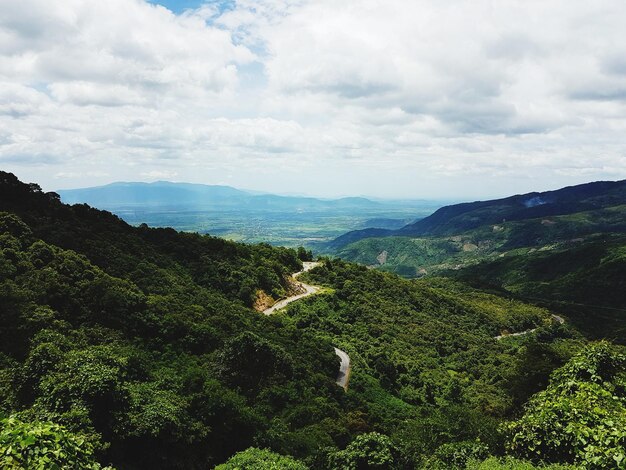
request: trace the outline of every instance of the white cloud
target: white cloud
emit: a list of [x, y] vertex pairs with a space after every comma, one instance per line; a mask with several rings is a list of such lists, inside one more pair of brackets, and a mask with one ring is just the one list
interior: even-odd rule
[[[0, 164], [54, 189], [64, 177], [71, 185], [79, 184], [73, 175], [83, 175], [82, 186], [116, 179], [149, 179], [156, 175], [174, 175], [181, 180], [215, 182], [233, 175], [232, 184], [265, 190], [429, 196], [480, 194], [486, 188], [479, 176], [500, 178], [492, 191], [506, 193], [517, 187], [557, 186], [592, 179], [625, 178], [626, 78], [626, 11], [621, 0], [500, 1], [362, 0], [237, 0], [232, 8], [221, 12], [213, 2], [179, 15], [141, 0], [21, 0], [0, 0]], [[454, 187], [428, 182], [454, 180]]]

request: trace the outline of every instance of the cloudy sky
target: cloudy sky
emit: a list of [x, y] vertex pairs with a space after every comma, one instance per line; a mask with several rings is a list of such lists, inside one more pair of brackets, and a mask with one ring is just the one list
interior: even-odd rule
[[623, 0], [341, 0], [236, 0], [226, 1], [170, 0], [152, 3], [142, 0], [0, 0], [0, 168], [50, 189], [82, 187], [117, 181], [167, 180], [219, 184], [282, 193], [430, 198], [477, 198], [553, 188], [595, 180], [626, 178], [626, 5]]

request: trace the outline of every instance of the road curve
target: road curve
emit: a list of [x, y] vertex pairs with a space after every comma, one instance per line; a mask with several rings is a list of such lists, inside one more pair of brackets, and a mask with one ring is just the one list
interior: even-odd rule
[[[319, 292], [320, 288], [316, 286], [312, 286], [301, 282], [297, 282], [301, 287], [305, 289], [304, 293], [288, 297], [277, 302], [272, 306], [262, 311], [266, 315], [270, 315], [284, 308], [291, 303]], [[301, 274], [310, 270], [320, 265], [320, 262], [304, 262], [302, 270], [292, 275], [294, 280]]]
[[[314, 294], [320, 291], [319, 287], [310, 285], [300, 282], [297, 283], [306, 290], [304, 293], [288, 297], [279, 301], [269, 308], [262, 311], [266, 315], [270, 315], [284, 308], [288, 305], [293, 302]], [[339, 372], [336, 381], [336, 383], [347, 391], [351, 367], [350, 364], [350, 359], [347, 353], [335, 347], [334, 350], [336, 355], [340, 357], [341, 361]], [[293, 274], [292, 277], [295, 280], [301, 274], [321, 265], [321, 262], [303, 262], [303, 269], [300, 271]]]
[[[522, 332], [506, 334], [495, 336], [494, 339], [499, 340], [503, 338], [510, 337], [521, 336], [532, 333], [533, 332], [537, 330], [539, 328], [536, 328], [528, 330]], [[560, 316], [553, 314], [552, 315], [552, 319], [556, 321], [557, 323], [562, 324], [565, 322], [564, 318]]]
[[341, 361], [339, 373], [337, 377], [336, 383], [347, 391], [350, 374], [351, 367], [350, 366], [350, 359], [347, 353], [335, 347], [334, 350], [336, 355], [340, 357]]

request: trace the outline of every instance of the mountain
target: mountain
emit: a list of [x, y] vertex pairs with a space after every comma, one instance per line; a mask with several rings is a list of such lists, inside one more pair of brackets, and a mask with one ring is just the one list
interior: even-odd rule
[[193, 204], [216, 204], [239, 198], [248, 198], [250, 194], [228, 186], [212, 185], [214, 186], [184, 183], [172, 183], [164, 181], [150, 183], [117, 182], [103, 186], [78, 189], [56, 191], [61, 197], [63, 202], [70, 204], [83, 203], [98, 206], [143, 205], [151, 206], [156, 205], [167, 206]]
[[579, 239], [575, 242], [554, 244], [548, 249], [523, 248], [509, 251], [504, 256], [495, 258], [489, 257], [455, 270], [442, 271], [443, 275], [461, 280], [481, 289], [512, 295], [516, 298], [547, 307], [554, 311], [566, 314], [572, 323], [589, 336], [595, 338], [609, 338], [616, 342], [626, 344], [626, 229], [621, 233], [602, 233]]
[[406, 236], [411, 237], [453, 235], [491, 224], [570, 214], [626, 204], [626, 180], [613, 182], [607, 181], [595, 182], [544, 192], [535, 192], [494, 200], [458, 204], [442, 207], [429, 216], [396, 230], [368, 229], [346, 233], [328, 244], [328, 250], [336, 250], [362, 239], [374, 237]]
[[[281, 468], [335, 470], [348, 468], [431, 469], [501, 468], [495, 456], [483, 468], [481, 460], [510, 451], [504, 468], [537, 468], [531, 463], [514, 460], [515, 455], [532, 459], [537, 433], [547, 437], [541, 453], [547, 462], [581, 465], [585, 468], [608, 468], [622, 447], [625, 359], [620, 349], [605, 343], [590, 346], [567, 321], [563, 325], [546, 309], [477, 289], [458, 281], [442, 278], [408, 280], [337, 259], [323, 259], [318, 267], [302, 275], [303, 281], [320, 287], [318, 294], [293, 302], [285, 310], [268, 317], [254, 308], [260, 297], [267, 303], [300, 291], [289, 274], [302, 269], [301, 251], [261, 244], [251, 245], [166, 228], [132, 227], [111, 213], [83, 205], [63, 205], [57, 193], [45, 193], [35, 184], [25, 184], [9, 173], [0, 174], [0, 468], [69, 468], [172, 469], [237, 468]], [[553, 439], [554, 420], [538, 414], [546, 405], [571, 410], [559, 416], [558, 425], [575, 433], [570, 440]], [[335, 384], [340, 362], [333, 348], [339, 347], [352, 358], [348, 390]], [[583, 443], [594, 440], [593, 455]], [[584, 416], [584, 428], [577, 426], [577, 416]], [[505, 332], [518, 332], [517, 336], [499, 338]], [[515, 438], [499, 431], [512, 428]]]
[[344, 259], [409, 277], [440, 275], [461, 280], [477, 288], [527, 301], [567, 315], [573, 324], [590, 337], [612, 339], [618, 342], [626, 342], [626, 201], [626, 181], [593, 183], [542, 193], [534, 193], [497, 200], [448, 206], [421, 220], [395, 231], [368, 230], [370, 237], [359, 239], [354, 233], [346, 235], [356, 240], [337, 249], [334, 253]]
[[295, 196], [281, 196], [243, 191], [231, 187], [181, 183], [158, 182], [154, 183], [115, 183], [99, 187], [59, 191], [62, 201], [69, 204], [86, 203], [94, 207], [111, 211], [129, 223], [135, 225], [147, 224], [152, 227], [170, 227], [183, 231], [209, 233], [233, 240], [251, 243], [261, 242], [290, 247], [306, 246], [312, 249], [352, 229], [370, 227], [399, 227], [420, 217], [428, 215], [442, 205], [436, 201], [379, 200], [375, 201], [360, 197], [349, 197], [337, 199], [323, 199]]
[[112, 183], [104, 186], [57, 191], [63, 202], [70, 204], [83, 203], [102, 208], [182, 208], [187, 210], [208, 209], [226, 209], [274, 211], [284, 210], [305, 211], [336, 209], [367, 208], [377, 207], [382, 204], [363, 198], [352, 197], [328, 200], [306, 197], [280, 196], [268, 194], [256, 194], [227, 186], [178, 183], [160, 181], [155, 183], [123, 182]]

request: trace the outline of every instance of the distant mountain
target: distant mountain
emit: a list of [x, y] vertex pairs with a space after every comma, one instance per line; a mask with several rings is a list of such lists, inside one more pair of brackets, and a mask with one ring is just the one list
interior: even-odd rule
[[592, 338], [608, 338], [626, 344], [626, 181], [591, 183], [548, 192], [519, 195], [497, 200], [460, 204], [443, 207], [427, 217], [396, 230], [369, 229], [348, 233], [332, 242], [339, 247], [332, 254], [347, 260], [412, 278], [432, 275], [456, 278], [477, 288], [507, 295], [543, 306], [561, 314]]
[[128, 182], [119, 182], [97, 187], [56, 191], [64, 202], [69, 204], [84, 203], [103, 209], [141, 207], [184, 207], [188, 209], [225, 209], [232, 208], [267, 211], [283, 210], [306, 211], [333, 209], [368, 208], [380, 207], [381, 203], [362, 198], [353, 197], [329, 200], [306, 197], [280, 196], [269, 194], [261, 194], [244, 191], [228, 186], [179, 183], [160, 181], [152, 183]]
[[403, 236], [407, 237], [451, 235], [491, 224], [497, 224], [506, 221], [514, 221], [569, 214], [626, 204], [626, 180], [613, 182], [607, 181], [589, 183], [546, 192], [535, 192], [494, 200], [463, 203], [442, 207], [431, 215], [397, 230], [365, 229], [346, 233], [329, 243], [328, 249], [336, 250], [362, 239], [376, 237]]
[[238, 198], [247, 198], [252, 195], [228, 186], [191, 184], [187, 183], [174, 183], [162, 181], [152, 183], [130, 182], [117, 182], [103, 186], [57, 191], [64, 202], [69, 204], [82, 203], [98, 206], [143, 205], [161, 205], [184, 204], [213, 203], [228, 201]]

